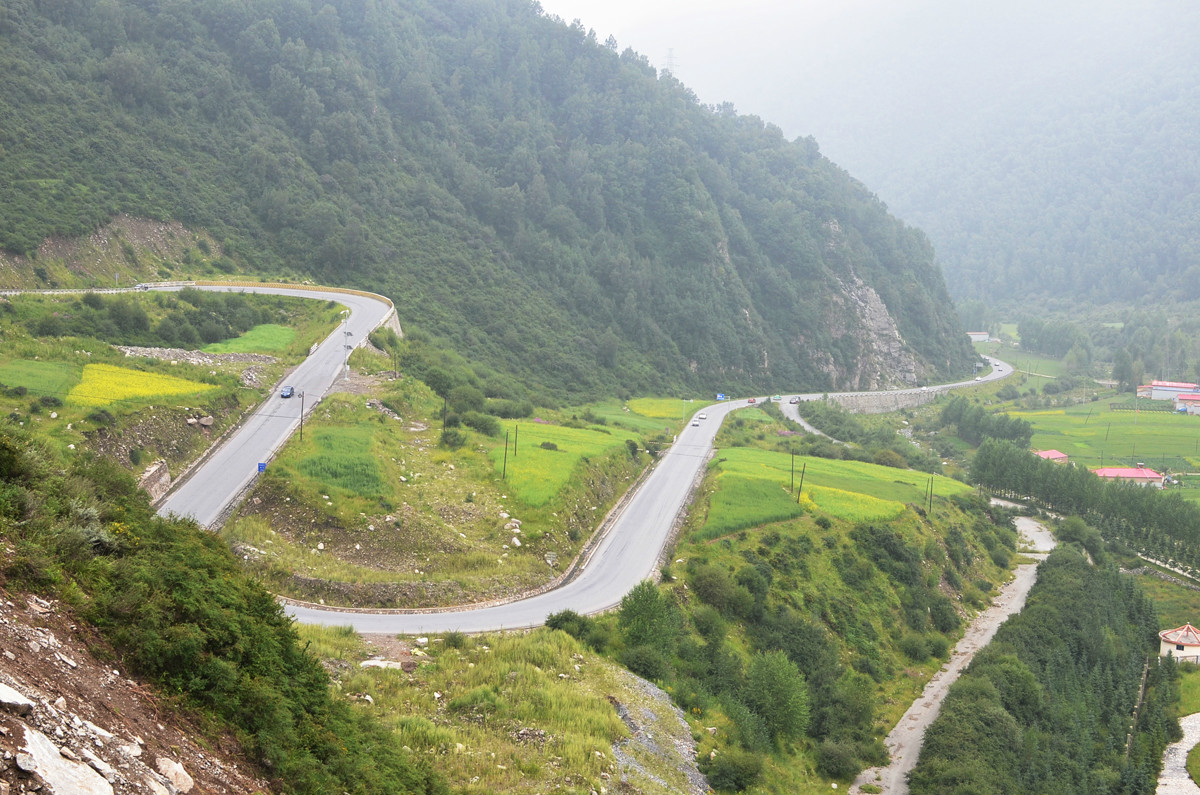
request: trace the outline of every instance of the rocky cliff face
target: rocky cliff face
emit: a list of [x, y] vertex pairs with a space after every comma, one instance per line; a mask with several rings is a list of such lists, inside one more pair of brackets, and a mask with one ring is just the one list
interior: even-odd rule
[[843, 346], [851, 346], [858, 351], [849, 369], [841, 368], [827, 351], [817, 357], [818, 365], [839, 389], [868, 390], [916, 385], [922, 373], [922, 368], [901, 334], [895, 320], [876, 291], [853, 274], [847, 279], [838, 281], [842, 290], [831, 298], [825, 313], [825, 322], [834, 340]]

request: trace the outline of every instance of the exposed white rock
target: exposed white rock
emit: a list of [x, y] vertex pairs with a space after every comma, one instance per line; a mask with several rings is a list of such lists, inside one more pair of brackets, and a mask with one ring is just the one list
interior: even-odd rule
[[34, 702], [16, 690], [0, 682], [0, 707], [6, 711], [19, 715], [24, 715], [29, 713], [34, 706]]
[[38, 730], [23, 724], [24, 740], [16, 758], [18, 766], [26, 772], [40, 777], [46, 784], [51, 792], [78, 795], [113, 795], [113, 787], [105, 778], [85, 764], [67, 759], [62, 755], [58, 746]]
[[188, 793], [195, 785], [192, 778], [180, 763], [165, 757], [159, 757], [156, 761], [156, 765], [160, 773], [165, 776], [177, 792], [184, 794]]
[[360, 667], [367, 668], [396, 669], [402, 669], [402, 664], [396, 661], [381, 659], [372, 659], [360, 662]]

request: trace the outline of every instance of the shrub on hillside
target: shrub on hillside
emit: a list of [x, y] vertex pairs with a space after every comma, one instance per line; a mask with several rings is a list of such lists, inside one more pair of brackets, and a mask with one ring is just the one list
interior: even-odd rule
[[488, 436], [498, 436], [500, 433], [500, 426], [498, 421], [495, 417], [476, 411], [469, 411], [462, 415], [462, 423]]
[[707, 776], [709, 785], [718, 790], [741, 791], [755, 784], [761, 775], [763, 763], [759, 756], [735, 747], [730, 747], [717, 754], [714, 758], [700, 760], [701, 771]]

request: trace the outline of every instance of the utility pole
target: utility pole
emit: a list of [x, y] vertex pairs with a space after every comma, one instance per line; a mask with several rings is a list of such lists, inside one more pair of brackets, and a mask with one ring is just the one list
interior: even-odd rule
[[508, 452], [509, 434], [510, 433], [506, 432], [505, 443], [505, 448], [502, 471], [502, 480], [506, 480], [506, 472]]
[[299, 434], [300, 441], [303, 441], [304, 421], [304, 402], [305, 394], [302, 390], [299, 395], [301, 407], [300, 417]]
[[806, 461], [802, 466], [802, 470], [800, 484], [799, 489], [797, 492], [797, 503], [799, 504], [800, 500], [800, 496], [802, 492], [806, 469]]

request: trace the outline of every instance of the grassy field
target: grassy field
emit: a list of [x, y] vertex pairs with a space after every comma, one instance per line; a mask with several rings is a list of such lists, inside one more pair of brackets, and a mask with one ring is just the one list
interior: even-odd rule
[[705, 401], [687, 400], [668, 398], [636, 398], [631, 400], [627, 404], [631, 411], [644, 417], [659, 419], [676, 420], [682, 420], [689, 417], [703, 406], [709, 404]]
[[67, 402], [85, 406], [99, 407], [108, 406], [124, 400], [139, 399], [143, 402], [160, 399], [173, 399], [200, 394], [220, 388], [212, 385], [164, 374], [135, 370], [104, 364], [89, 364], [84, 367], [80, 382], [67, 393]]
[[[497, 474], [504, 474], [504, 488], [530, 507], [540, 507], [561, 491], [574, 474], [577, 466], [584, 459], [603, 455], [616, 448], [624, 447], [628, 434], [593, 428], [576, 428], [525, 421], [506, 421], [502, 426], [510, 441], [506, 464], [503, 440], [491, 447], [490, 456]], [[555, 445], [551, 449], [541, 445]]]
[[0, 382], [9, 387], [25, 387], [30, 394], [40, 397], [55, 397], [62, 400], [81, 380], [82, 368], [70, 362], [20, 359], [8, 359], [0, 362]]
[[1032, 449], [1059, 449], [1080, 465], [1088, 467], [1132, 465], [1141, 461], [1152, 467], [1162, 467], [1174, 472], [1200, 470], [1200, 417], [1163, 412], [1144, 412], [1112, 411], [1105, 400], [1056, 409], [1034, 410], [1008, 409], [1010, 415], [1026, 419], [1034, 426]]
[[[661, 432], [673, 432], [678, 429], [682, 422], [682, 415], [667, 418], [641, 414], [634, 410], [633, 406], [613, 400], [590, 404], [585, 409], [593, 415], [602, 420], [607, 427], [620, 428], [643, 434], [651, 434]], [[685, 404], [694, 406], [698, 404]]]
[[233, 339], [208, 345], [201, 349], [207, 353], [256, 353], [273, 354], [287, 351], [293, 344], [297, 336], [296, 330], [290, 327], [276, 324], [261, 324]]
[[569, 427], [525, 420], [504, 423], [510, 437], [505, 480], [504, 436], [489, 437], [463, 426], [468, 443], [452, 451], [439, 444], [441, 399], [412, 377], [379, 382], [373, 394], [404, 418], [400, 422], [370, 406], [362, 395], [333, 395], [324, 400], [306, 423], [305, 438], [292, 437], [261, 479], [242, 515], [253, 522], [233, 522], [226, 534], [232, 544], [253, 547], [246, 560], [279, 591], [298, 598], [335, 600], [338, 604], [420, 607], [481, 601], [537, 587], [561, 572], [624, 488], [630, 484], [647, 458], [632, 459], [625, 441], [639, 434], [606, 426]]
[[365, 425], [337, 428], [319, 427], [311, 431], [312, 443], [308, 454], [296, 463], [300, 472], [332, 493], [355, 496], [370, 499], [378, 499], [385, 494], [385, 485], [377, 458], [372, 452], [373, 432], [377, 426]]

